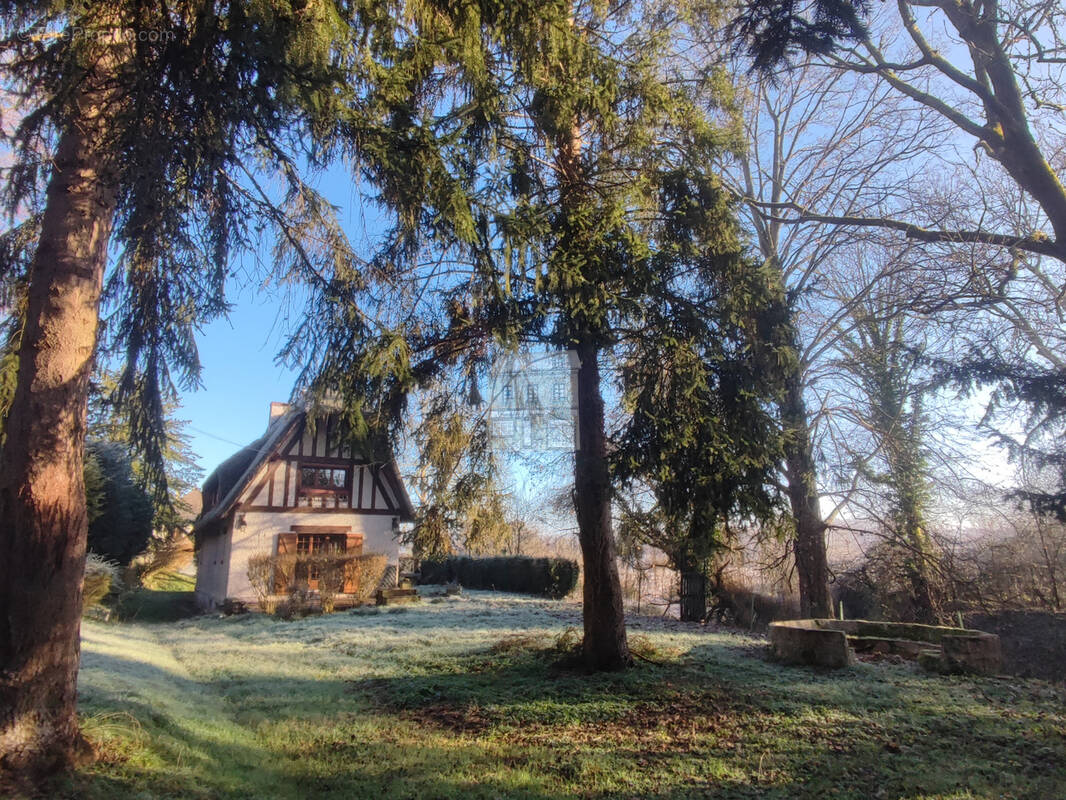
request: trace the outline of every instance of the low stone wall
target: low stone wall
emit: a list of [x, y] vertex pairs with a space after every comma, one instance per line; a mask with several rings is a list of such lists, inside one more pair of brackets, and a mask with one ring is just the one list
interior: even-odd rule
[[771, 623], [769, 631], [772, 654], [775, 659], [784, 663], [813, 665], [834, 668], [846, 667], [855, 662], [855, 656], [848, 644], [846, 634], [842, 631], [818, 625], [819, 620], [795, 620]]
[[771, 623], [770, 634], [772, 657], [784, 663], [794, 663], [837, 668], [855, 663], [855, 651], [890, 654], [917, 661], [927, 668], [946, 673], [996, 674], [1001, 668], [1000, 637], [980, 631], [940, 626], [858, 620], [806, 619]]

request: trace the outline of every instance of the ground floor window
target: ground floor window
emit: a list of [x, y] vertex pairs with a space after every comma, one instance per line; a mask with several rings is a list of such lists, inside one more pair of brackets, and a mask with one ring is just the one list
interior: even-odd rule
[[[321, 553], [338, 553], [346, 551], [346, 534], [298, 534], [296, 541], [296, 551], [298, 555], [303, 555]], [[298, 580], [317, 583], [319, 576], [319, 569], [317, 564], [297, 563], [295, 577]]]

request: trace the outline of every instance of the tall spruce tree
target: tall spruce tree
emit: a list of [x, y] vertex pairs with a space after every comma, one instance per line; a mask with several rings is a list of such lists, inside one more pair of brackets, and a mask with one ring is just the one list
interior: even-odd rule
[[[578, 358], [573, 496], [584, 563], [584, 655], [590, 669], [620, 669], [629, 663], [611, 517], [612, 482], [609, 470], [602, 368], [625, 335], [640, 335], [647, 299], [658, 284], [656, 254], [669, 245], [671, 204], [731, 231], [732, 212], [715, 180], [706, 180], [698, 193], [677, 176], [703, 173], [719, 149], [734, 142], [734, 127], [712, 125], [669, 71], [670, 30], [639, 26], [633, 16], [642, 7], [556, 2], [448, 3], [420, 0], [406, 4], [404, 33], [375, 43], [376, 84], [353, 110], [350, 127], [363, 170], [396, 223], [373, 264], [392, 279], [403, 302], [382, 303], [366, 293], [360, 281], [334, 282], [319, 297], [287, 355], [316, 362], [305, 379], [321, 393], [334, 391], [349, 401], [348, 418], [355, 430], [369, 430], [373, 420], [395, 420], [407, 393], [427, 378], [463, 364], [483, 364], [493, 348], [533, 342], [572, 351]], [[714, 71], [705, 77], [721, 96], [729, 84]], [[734, 244], [708, 238], [703, 247], [730, 249]], [[378, 315], [359, 310], [363, 301], [375, 304]]]
[[[125, 364], [116, 396], [128, 411], [131, 438], [146, 456], [146, 468], [162, 470], [163, 402], [173, 379], [194, 383], [198, 369], [193, 332], [202, 321], [225, 309], [222, 293], [229, 253], [269, 225], [283, 225], [291, 241], [315, 227], [322, 250], [299, 249], [298, 268], [317, 275], [316, 257], [340, 262], [347, 252], [322, 204], [298, 179], [295, 162], [317, 164], [329, 154], [337, 111], [348, 90], [351, 21], [362, 8], [323, 0], [292, 2], [71, 2], [0, 2], [0, 45], [8, 86], [21, 96], [23, 116], [12, 140], [16, 160], [2, 189], [9, 216], [40, 212], [37, 235], [18, 238], [26, 249], [2, 261], [4, 287], [20, 287], [21, 324], [16, 326], [17, 365], [5, 370], [5, 381], [14, 376], [0, 466], [0, 781], [24, 780], [75, 761], [85, 752], [77, 727], [76, 696], [82, 575], [87, 527], [83, 474], [87, 392], [97, 346], [102, 297], [114, 310], [111, 345], [122, 352]], [[256, 167], [278, 174], [288, 190], [278, 206], [260, 189]], [[113, 269], [107, 271], [108, 252], [116, 253]]]
[[[651, 500], [625, 506], [622, 517], [631, 537], [665, 551], [682, 577], [681, 619], [702, 620], [706, 611], [706, 578], [712, 562], [740, 525], [766, 521], [778, 514], [780, 497], [774, 483], [783, 441], [771, 409], [784, 389], [777, 377], [795, 353], [783, 338], [772, 266], [743, 258], [735, 234], [710, 215], [703, 216], [687, 203], [674, 211], [682, 216], [671, 227], [670, 246], [656, 255], [661, 282], [645, 309], [647, 326], [624, 344], [621, 380], [628, 417], [613, 448], [614, 474], [635, 490], [646, 489]], [[691, 186], [680, 197], [699, 196], [698, 186]]]
[[155, 458], [162, 460], [162, 473], [156, 464], [148, 466], [143, 454], [139, 452], [131, 437], [128, 408], [129, 404], [112, 401], [119, 385], [113, 374], [100, 370], [91, 382], [87, 424], [87, 439], [123, 445], [129, 454], [134, 481], [149, 494], [152, 504], [152, 531], [164, 537], [185, 528], [191, 510], [183, 506], [182, 497], [199, 486], [203, 474], [191, 445], [191, 436], [186, 430], [188, 422], [179, 418], [180, 399], [171, 391], [162, 403], [164, 438], [159, 442], [160, 449]]
[[89, 523], [87, 544], [89, 551], [122, 565], [128, 565], [132, 559], [146, 548], [152, 535], [153, 509], [150, 495], [135, 481], [134, 471], [128, 451], [121, 442], [89, 441], [86, 446], [85, 477]]

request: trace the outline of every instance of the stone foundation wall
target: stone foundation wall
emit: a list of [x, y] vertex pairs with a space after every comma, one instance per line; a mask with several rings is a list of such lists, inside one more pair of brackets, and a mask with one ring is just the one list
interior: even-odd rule
[[772, 657], [780, 662], [838, 668], [855, 663], [855, 651], [891, 654], [918, 661], [929, 668], [946, 673], [996, 674], [1001, 668], [1000, 637], [980, 631], [951, 627], [855, 620], [807, 619], [770, 623], [770, 638]]

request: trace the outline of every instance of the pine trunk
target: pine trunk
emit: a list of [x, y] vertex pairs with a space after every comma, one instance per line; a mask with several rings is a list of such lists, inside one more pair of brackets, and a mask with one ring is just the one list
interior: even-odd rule
[[687, 568], [681, 570], [680, 585], [680, 621], [691, 621], [698, 622], [703, 621], [706, 615], [706, 577], [698, 571]]
[[[568, 334], [579, 360], [576, 393], [578, 440], [575, 455], [574, 502], [583, 561], [583, 652], [586, 665], [592, 671], [624, 670], [632, 661], [628, 648], [624, 617], [623, 597], [611, 520], [611, 484], [607, 457], [605, 419], [599, 367], [599, 338], [585, 320], [577, 321], [571, 313], [567, 321]], [[594, 259], [584, 239], [580, 224], [568, 218], [579, 215], [590, 194], [586, 173], [581, 159], [582, 141], [580, 126], [575, 122], [570, 128], [561, 132], [557, 140], [556, 164], [559, 171], [560, 204], [567, 217], [568, 228], [559, 246]]]
[[76, 712], [76, 683], [80, 654], [79, 638], [87, 528], [83, 468], [88, 383], [93, 363], [102, 282], [116, 199], [116, 178], [107, 135], [115, 82], [112, 68], [109, 87], [100, 70], [85, 76], [73, 105], [73, 113], [60, 138], [49, 183], [39, 245], [32, 265], [25, 327], [20, 348], [18, 382], [5, 428], [6, 438], [0, 457], [0, 772], [1, 780], [23, 782], [83, 760], [89, 750], [79, 734]]
[[604, 403], [602, 398], [597, 346], [579, 345], [576, 350], [580, 361], [577, 379], [577, 404], [578, 448], [575, 455], [575, 486], [574, 499], [584, 566], [583, 603], [584, 636], [583, 648], [586, 665], [593, 670], [621, 670], [631, 663], [625, 628], [621, 584], [617, 567], [617, 555], [611, 524], [611, 495], [606, 446]]
[[801, 614], [803, 618], [823, 618], [832, 616], [828, 566], [825, 542], [825, 524], [821, 515], [809, 426], [798, 359], [785, 379], [785, 394], [780, 406], [781, 419], [785, 435], [784, 456], [788, 495], [795, 525], [794, 553], [799, 584]]

